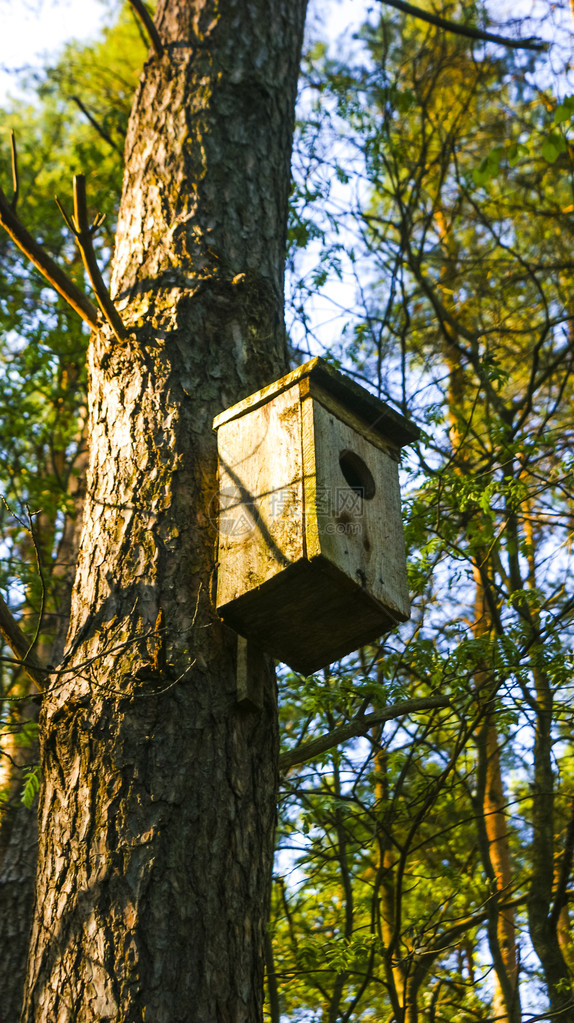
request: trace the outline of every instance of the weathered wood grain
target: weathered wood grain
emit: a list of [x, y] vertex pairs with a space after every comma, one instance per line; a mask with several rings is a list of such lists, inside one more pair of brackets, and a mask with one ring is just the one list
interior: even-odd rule
[[388, 407], [354, 385], [347, 388], [345, 378], [316, 359], [218, 416], [214, 424], [218, 434], [220, 494], [220, 517], [217, 610], [229, 625], [305, 675], [339, 658], [408, 619], [410, 613], [398, 474], [400, 447], [417, 432]]

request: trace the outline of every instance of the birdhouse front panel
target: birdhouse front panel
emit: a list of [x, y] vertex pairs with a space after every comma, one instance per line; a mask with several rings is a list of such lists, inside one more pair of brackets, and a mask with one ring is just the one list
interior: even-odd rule
[[400, 447], [418, 435], [405, 419], [317, 359], [218, 416], [213, 424], [218, 433], [220, 506], [217, 608], [224, 620], [243, 636], [305, 675], [374, 640], [410, 615], [400, 504], [398, 465]]
[[395, 625], [409, 618], [410, 606], [406, 574], [406, 558], [401, 513], [397, 450], [392, 453], [373, 443], [316, 400], [306, 398], [303, 405], [305, 415], [313, 416], [312, 428], [305, 430], [305, 436], [312, 438], [309, 450], [305, 451], [310, 471], [306, 472], [306, 516], [308, 557], [325, 557], [354, 583], [382, 605]]

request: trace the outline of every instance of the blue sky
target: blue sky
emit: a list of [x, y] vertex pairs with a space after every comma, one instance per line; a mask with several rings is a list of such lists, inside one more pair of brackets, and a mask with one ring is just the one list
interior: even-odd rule
[[[41, 67], [46, 58], [54, 55], [64, 43], [73, 38], [88, 39], [94, 35], [105, 21], [112, 4], [97, 0], [0, 0], [0, 104], [4, 101], [7, 95], [16, 93], [16, 72], [23, 67]], [[324, 30], [333, 37], [352, 30], [353, 24], [359, 24], [367, 8], [374, 5], [368, 0], [311, 0], [309, 21], [321, 21]]]
[[14, 72], [23, 67], [37, 67], [42, 65], [44, 55], [52, 55], [70, 38], [88, 38], [96, 32], [106, 17], [105, 5], [98, 0], [15, 0], [0, 0], [0, 103], [4, 100], [7, 94], [16, 92], [15, 76]]

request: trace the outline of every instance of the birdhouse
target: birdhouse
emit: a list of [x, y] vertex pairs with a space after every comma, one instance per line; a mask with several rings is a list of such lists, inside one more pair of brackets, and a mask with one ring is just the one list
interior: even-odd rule
[[215, 417], [214, 424], [218, 439], [220, 504], [217, 609], [223, 620], [243, 636], [305, 676], [379, 637], [410, 616], [398, 473], [400, 448], [417, 439], [419, 430], [401, 416], [318, 357]]

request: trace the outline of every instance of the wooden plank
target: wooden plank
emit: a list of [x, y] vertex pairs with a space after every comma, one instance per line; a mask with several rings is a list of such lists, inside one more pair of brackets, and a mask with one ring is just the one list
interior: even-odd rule
[[306, 379], [310, 381], [309, 385], [320, 389], [361, 420], [371, 432], [378, 434], [399, 448], [415, 441], [419, 436], [419, 429], [404, 417], [352, 380], [332, 367], [321, 358], [315, 358], [285, 376], [220, 413], [213, 421], [213, 428], [217, 430], [223, 425], [270, 401], [277, 395]]
[[243, 709], [259, 711], [263, 708], [263, 689], [262, 682], [263, 674], [261, 662], [264, 655], [254, 644], [238, 634], [237, 639], [237, 660], [236, 664], [237, 702]]
[[218, 431], [220, 493], [220, 511], [217, 604], [222, 605], [257, 587], [304, 556], [303, 519], [303, 494], [300, 411], [298, 389], [294, 388], [277, 395], [265, 405], [256, 408], [240, 418], [224, 424]]
[[316, 481], [315, 425], [313, 411], [313, 400], [308, 394], [305, 398], [305, 391], [301, 384], [298, 390], [302, 393], [301, 408], [301, 435], [304, 505], [303, 524], [304, 546], [305, 556], [310, 560], [321, 553], [321, 547], [318, 529]]
[[310, 373], [322, 360], [315, 358], [281, 378], [254, 393], [220, 413], [213, 421], [213, 429], [217, 430], [224, 424], [235, 418], [239, 418], [248, 412], [271, 400], [275, 396], [295, 385], [304, 377]]

